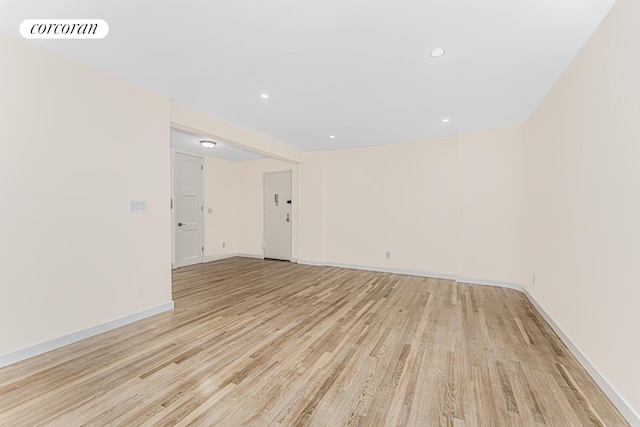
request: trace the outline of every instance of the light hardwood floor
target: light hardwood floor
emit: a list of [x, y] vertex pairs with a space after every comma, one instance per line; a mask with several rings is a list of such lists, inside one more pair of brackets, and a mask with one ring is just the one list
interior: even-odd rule
[[513, 290], [418, 277], [236, 258], [173, 271], [176, 309], [5, 368], [0, 369], [0, 426], [180, 426], [191, 425], [214, 426], [478, 426], [626, 426], [626, 422], [523, 295]]

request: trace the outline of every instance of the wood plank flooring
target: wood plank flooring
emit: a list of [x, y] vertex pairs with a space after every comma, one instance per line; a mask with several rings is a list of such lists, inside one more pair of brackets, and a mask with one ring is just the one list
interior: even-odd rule
[[177, 269], [173, 273], [176, 309], [31, 359], [0, 370], [0, 426], [421, 426], [627, 426], [626, 422], [523, 295], [512, 290], [427, 278], [240, 258]]

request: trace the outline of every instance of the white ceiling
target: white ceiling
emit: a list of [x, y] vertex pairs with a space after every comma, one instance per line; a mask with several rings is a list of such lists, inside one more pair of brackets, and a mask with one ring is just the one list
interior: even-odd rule
[[186, 151], [202, 155], [221, 158], [222, 159], [236, 162], [243, 161], [261, 159], [266, 157], [259, 154], [236, 147], [232, 145], [217, 141], [215, 147], [210, 149], [204, 148], [200, 143], [201, 140], [214, 140], [208, 137], [205, 137], [171, 128], [171, 147], [179, 150]]
[[[84, 18], [105, 19], [111, 30], [104, 40], [54, 40], [38, 41], [47, 47], [144, 86], [204, 112], [304, 150], [334, 149], [433, 138], [463, 132], [519, 124], [531, 114], [612, 6], [616, 0], [321, 0], [151, 1], [111, 0], [0, 0], [0, 29], [16, 35], [21, 20], [31, 18]], [[436, 47], [446, 48], [446, 56], [433, 61], [428, 53]], [[259, 93], [270, 93], [271, 99], [260, 100]], [[440, 119], [451, 116], [452, 122], [444, 126]]]

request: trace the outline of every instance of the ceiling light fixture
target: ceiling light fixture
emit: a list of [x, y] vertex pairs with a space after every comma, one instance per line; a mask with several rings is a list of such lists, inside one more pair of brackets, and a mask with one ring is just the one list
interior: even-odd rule
[[269, 94], [265, 93], [261, 93], [260, 96], [261, 99], [268, 99], [270, 97]]
[[201, 140], [200, 143], [204, 148], [210, 149], [215, 147], [216, 146], [216, 142], [207, 140]]
[[432, 50], [430, 54], [431, 57], [434, 58], [438, 58], [443, 56], [446, 52], [443, 48], [437, 48], [433, 50]]
[[329, 137], [330, 139], [334, 139], [337, 137], [334, 135], [330, 135]]
[[443, 119], [441, 120], [443, 124], [447, 124], [451, 122], [451, 118], [449, 117], [443, 117], [445, 118], [441, 118]]

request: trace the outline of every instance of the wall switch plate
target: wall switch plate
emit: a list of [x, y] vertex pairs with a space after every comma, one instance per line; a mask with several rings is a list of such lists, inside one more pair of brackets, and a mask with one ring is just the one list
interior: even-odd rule
[[146, 213], [147, 211], [147, 203], [146, 201], [134, 200], [130, 200], [129, 203], [129, 212], [132, 213]]
[[390, 258], [390, 252], [386, 252], [385, 255], [386, 258]]
[[140, 297], [144, 295], [144, 286], [138, 286], [137, 289], [137, 293], [138, 297]]
[[222, 244], [223, 249], [224, 248], [226, 247], [226, 243], [224, 241]]
[[208, 214], [212, 214], [213, 213], [213, 209], [212, 208], [208, 208]]

